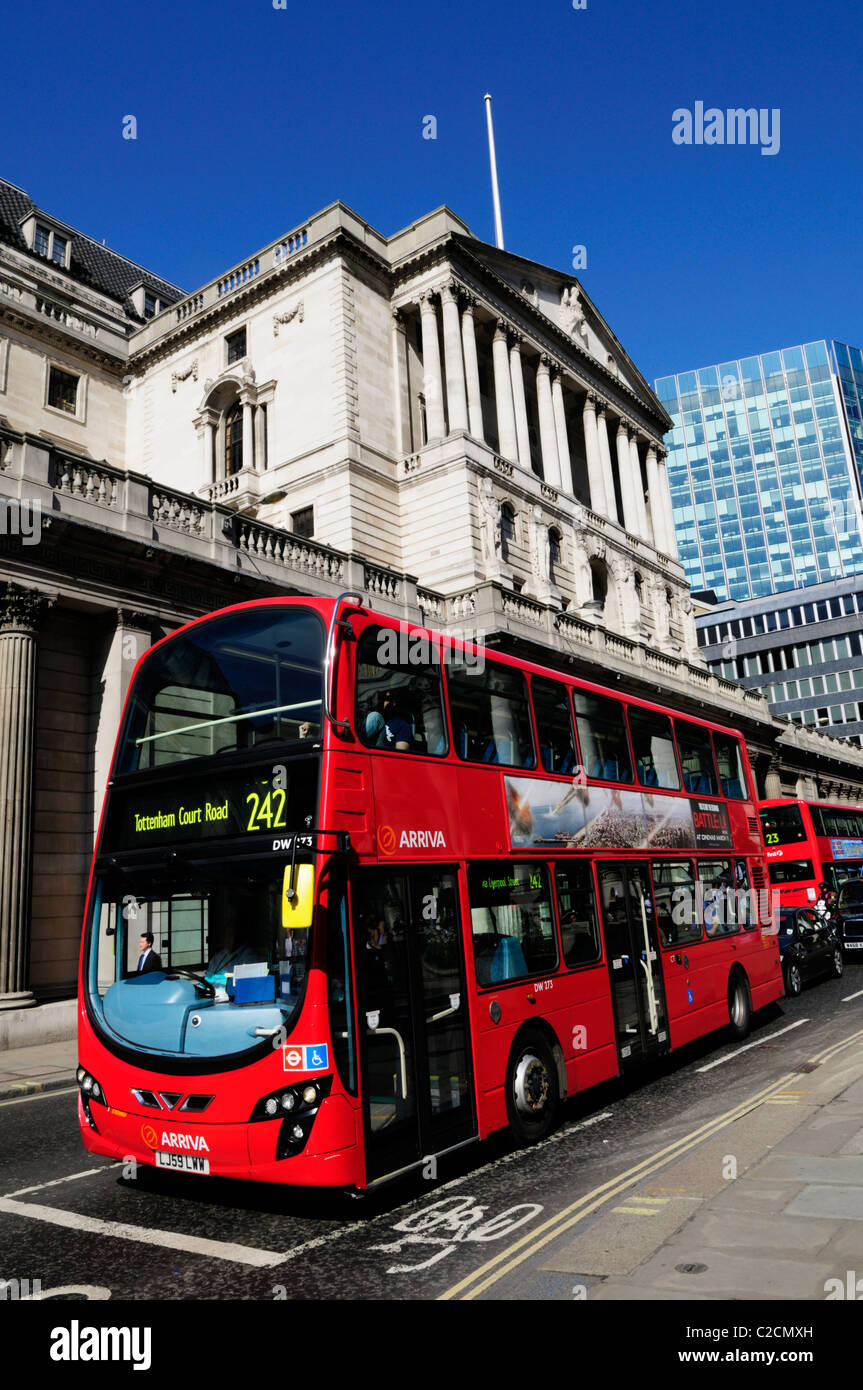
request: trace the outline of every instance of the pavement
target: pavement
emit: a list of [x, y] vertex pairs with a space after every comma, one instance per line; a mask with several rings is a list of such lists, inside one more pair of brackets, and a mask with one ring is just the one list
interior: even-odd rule
[[74, 1039], [0, 1051], [0, 1098], [44, 1092], [75, 1084], [75, 1073], [77, 1065], [77, 1043]]
[[680, 1300], [863, 1300], [863, 1034], [771, 1090], [762, 1103], [702, 1142], [694, 1143], [647, 1181], [624, 1185], [574, 1237], [550, 1242], [545, 1250], [522, 1251], [523, 1269], [484, 1293], [482, 1286], [473, 1293], [493, 1299]]

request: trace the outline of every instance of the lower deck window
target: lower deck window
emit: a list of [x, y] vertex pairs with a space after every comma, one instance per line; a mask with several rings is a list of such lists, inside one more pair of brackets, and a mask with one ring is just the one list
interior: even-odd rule
[[489, 986], [515, 979], [547, 974], [555, 969], [558, 962], [547, 867], [543, 864], [508, 861], [479, 863], [469, 867], [468, 876], [472, 931], [477, 980], [480, 986]]

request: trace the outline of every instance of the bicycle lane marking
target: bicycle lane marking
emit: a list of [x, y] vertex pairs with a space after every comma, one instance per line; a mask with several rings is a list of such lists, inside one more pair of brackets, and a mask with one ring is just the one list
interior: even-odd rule
[[[540, 1227], [522, 1237], [478, 1269], [438, 1296], [440, 1302], [460, 1297], [471, 1300], [568, 1229], [654, 1172], [665, 1166], [763, 1104], [800, 1075], [798, 1070], [785, 1075], [727, 1112], [718, 1116], [621, 1174], [589, 1192], [549, 1219]], [[842, 1050], [863, 1039], [863, 1029], [809, 1059], [810, 1064], [820, 1065], [832, 1059]]]

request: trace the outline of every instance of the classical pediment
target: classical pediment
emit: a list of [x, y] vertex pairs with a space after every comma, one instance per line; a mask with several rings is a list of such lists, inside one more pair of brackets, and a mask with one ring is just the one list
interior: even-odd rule
[[463, 243], [474, 259], [510, 288], [535, 311], [543, 315], [580, 350], [654, 410], [657, 404], [652, 388], [636, 367], [576, 277], [466, 237]]

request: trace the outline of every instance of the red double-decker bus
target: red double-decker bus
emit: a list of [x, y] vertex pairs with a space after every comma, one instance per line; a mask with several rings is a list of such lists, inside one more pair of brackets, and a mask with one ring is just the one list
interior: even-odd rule
[[773, 798], [759, 802], [759, 813], [770, 882], [779, 893], [782, 906], [812, 905], [818, 899], [821, 882], [838, 892], [847, 881], [860, 879], [863, 874], [863, 809], [794, 798]]
[[180, 629], [144, 655], [132, 680], [114, 755], [91, 876], [80, 966], [79, 1118], [87, 1149], [180, 1171], [298, 1184], [365, 1188], [505, 1127], [523, 1144], [549, 1132], [562, 1099], [725, 1025], [743, 1037], [752, 1011], [780, 997], [783, 989], [775, 933], [759, 921], [757, 893], [765, 888], [764, 857], [745, 746], [734, 731], [373, 613], [353, 594], [338, 599], [275, 599], [225, 609]]

